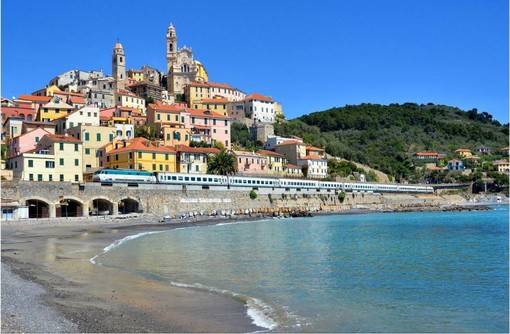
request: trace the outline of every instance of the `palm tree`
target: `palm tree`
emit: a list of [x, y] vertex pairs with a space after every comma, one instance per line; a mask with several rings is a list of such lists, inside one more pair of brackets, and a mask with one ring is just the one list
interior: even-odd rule
[[228, 153], [226, 149], [222, 149], [217, 155], [211, 156], [208, 160], [208, 165], [207, 172], [211, 174], [226, 175], [231, 175], [237, 173], [237, 162], [235, 157], [230, 153]]

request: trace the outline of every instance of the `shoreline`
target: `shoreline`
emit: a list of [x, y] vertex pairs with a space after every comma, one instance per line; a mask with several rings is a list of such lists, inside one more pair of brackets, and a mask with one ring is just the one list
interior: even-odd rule
[[[229, 297], [177, 287], [164, 286], [160, 283], [131, 276], [119, 270], [93, 265], [89, 259], [103, 252], [104, 248], [125, 237], [141, 233], [233, 222], [252, 221], [275, 218], [268, 216], [246, 217], [200, 217], [196, 220], [177, 220], [161, 223], [162, 217], [154, 214], [128, 219], [98, 218], [94, 217], [70, 219], [17, 221], [2, 223], [2, 265], [27, 283], [37, 283], [46, 292], [34, 300], [35, 304], [47, 305], [73, 324], [81, 332], [244, 332], [268, 331], [267, 329], [256, 326], [248, 315], [246, 305]], [[366, 209], [352, 209], [350, 210], [313, 212], [313, 216], [365, 214], [389, 212], [398, 212]], [[20, 328], [10, 320], [18, 316], [5, 313], [2, 306], [2, 332], [37, 331]], [[469, 211], [478, 206], [485, 207], [480, 202], [469, 205], [452, 205], [445, 207], [429, 207], [430, 211], [455, 211], [457, 207]], [[504, 205], [509, 203], [484, 203], [485, 206]], [[131, 291], [142, 283], [143, 291]], [[31, 310], [19, 309], [20, 315]], [[13, 328], [8, 327], [13, 323]]]

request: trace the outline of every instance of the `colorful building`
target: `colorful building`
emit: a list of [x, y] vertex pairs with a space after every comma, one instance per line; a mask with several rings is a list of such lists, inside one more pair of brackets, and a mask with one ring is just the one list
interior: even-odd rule
[[74, 107], [66, 103], [61, 97], [57, 96], [53, 96], [50, 101], [42, 106], [39, 110], [37, 116], [37, 121], [48, 122], [61, 117], [70, 113], [74, 111]]
[[161, 145], [156, 142], [152, 142], [144, 138], [135, 138], [127, 141], [119, 141], [114, 143], [111, 150], [105, 152], [106, 162], [104, 167], [111, 168], [131, 169], [144, 170], [154, 172], [177, 172], [176, 159], [176, 152], [173, 148]]
[[467, 157], [472, 155], [472, 153], [470, 149], [465, 148], [461, 148], [454, 151], [460, 156], [463, 157]]
[[448, 161], [448, 170], [450, 171], [457, 170], [462, 171], [464, 170], [464, 166], [462, 162], [462, 161], [455, 159], [451, 159], [453, 160]]
[[220, 150], [216, 148], [211, 148], [191, 147], [184, 145], [177, 145], [175, 149], [177, 153], [177, 171], [181, 173], [202, 174], [206, 174], [209, 156], [214, 154], [218, 154]]
[[497, 169], [498, 173], [502, 173], [509, 174], [510, 172], [510, 162], [505, 160], [501, 160], [494, 162], [494, 165]]
[[32, 181], [59, 181], [82, 182], [83, 178], [82, 169], [82, 142], [71, 136], [46, 134], [38, 143], [35, 149], [24, 153], [9, 159], [8, 164], [9, 168], [13, 170], [13, 178], [17, 180]]
[[308, 169], [307, 178], [325, 178], [327, 175], [327, 160], [320, 156], [311, 154], [313, 155], [308, 155], [298, 159], [298, 166], [303, 167], [301, 166], [308, 165]]
[[298, 160], [306, 156], [306, 149], [307, 145], [299, 141], [295, 140], [291, 140], [289, 141], [285, 141], [279, 144], [275, 144], [275, 152], [282, 154], [285, 156], [289, 163], [296, 165], [298, 165]]
[[265, 174], [267, 169], [267, 160], [265, 156], [253, 152], [239, 151], [232, 151], [237, 160], [238, 166], [238, 172], [240, 175], [255, 174]]
[[276, 175], [283, 175], [285, 169], [286, 163], [286, 159], [284, 155], [282, 154], [271, 151], [264, 150], [260, 150], [256, 152], [261, 155], [266, 157], [267, 163], [267, 167], [266, 172], [267, 174]]

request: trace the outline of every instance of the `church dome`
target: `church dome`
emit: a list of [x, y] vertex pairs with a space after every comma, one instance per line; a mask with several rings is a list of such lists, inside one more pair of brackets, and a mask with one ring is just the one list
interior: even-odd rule
[[123, 48], [122, 44], [118, 41], [117, 41], [114, 47], [114, 49], [123, 49]]

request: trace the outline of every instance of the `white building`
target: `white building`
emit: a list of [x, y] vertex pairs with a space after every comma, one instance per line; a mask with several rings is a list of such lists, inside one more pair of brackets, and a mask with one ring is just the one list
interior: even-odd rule
[[230, 117], [237, 121], [241, 121], [244, 118], [249, 118], [255, 123], [275, 123], [277, 112], [275, 107], [280, 106], [268, 96], [264, 96], [260, 94], [250, 94], [240, 101], [228, 103], [228, 112]]
[[308, 173], [307, 178], [325, 178], [327, 175], [327, 160], [317, 155], [308, 155], [304, 157], [297, 160], [298, 166], [308, 165]]

